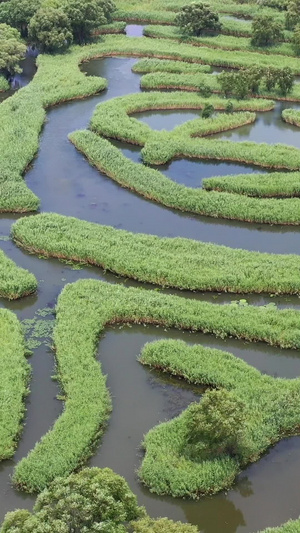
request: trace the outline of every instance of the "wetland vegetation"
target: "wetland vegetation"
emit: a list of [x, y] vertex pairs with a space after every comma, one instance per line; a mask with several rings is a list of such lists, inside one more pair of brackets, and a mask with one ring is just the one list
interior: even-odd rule
[[[0, 513], [1, 533], [61, 533], [65, 531], [124, 533], [255, 533], [299, 533], [299, 508], [272, 498], [276, 485], [271, 474], [264, 474], [264, 463], [274, 470], [273, 453], [285, 466], [279, 485], [290, 497], [294, 492], [286, 465], [297, 471], [297, 460], [292, 452], [284, 464], [284, 452], [299, 433], [299, 285], [300, 151], [296, 139], [299, 127], [300, 21], [298, 0], [268, 0], [224, 3], [212, 0], [207, 4], [176, 0], [64, 0], [59, 4], [45, 0], [8, 0], [0, 2], [0, 244], [0, 333], [1, 341], [0, 362]], [[251, 467], [267, 485], [259, 513], [249, 498], [234, 505], [233, 491], [251, 496]], [[132, 330], [130, 353], [135, 363], [123, 362], [123, 343], [119, 344], [120, 358], [115, 360], [109, 328], [122, 339]], [[193, 164], [202, 186], [186, 186], [185, 176]], [[122, 402], [128, 416], [115, 418], [119, 389], [125, 390]], [[134, 366], [139, 377], [123, 387], [116, 380], [126, 376]], [[263, 143], [246, 139], [264, 121]], [[174, 396], [176, 407], [158, 410], [169, 393]], [[24, 69], [29, 58], [33, 70], [28, 81]], [[125, 28], [128, 22], [150, 25], [144, 28]], [[296, 137], [280, 135], [278, 123]], [[273, 513], [264, 507], [270, 491]], [[273, 247], [282, 253], [269, 253], [269, 240]], [[151, 127], [145, 119], [147, 112], [153, 120]], [[181, 177], [175, 169], [182, 160]]]

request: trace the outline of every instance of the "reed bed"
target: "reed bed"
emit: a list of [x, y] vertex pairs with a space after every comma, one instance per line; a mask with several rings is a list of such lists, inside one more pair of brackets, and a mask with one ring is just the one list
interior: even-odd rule
[[144, 347], [140, 359], [141, 363], [184, 379], [191, 383], [234, 392], [237, 399], [244, 403], [244, 423], [239, 452], [234, 455], [209, 453], [211, 443], [207, 443], [205, 459], [200, 456], [192, 456], [188, 451], [187, 437], [191, 414], [194, 408], [193, 404], [179, 416], [150, 430], [144, 439], [145, 456], [139, 472], [140, 477], [153, 493], [168, 494], [174, 497], [189, 497], [196, 498], [204, 494], [213, 494], [231, 486], [239, 472], [248, 464], [257, 461], [270, 446], [287, 436], [299, 434], [300, 410], [299, 402], [300, 396], [300, 379], [291, 380], [275, 378], [263, 374], [240, 359], [229, 353], [196, 345], [192, 347], [181, 341], [170, 340], [151, 343]]
[[[82, 47], [73, 46], [67, 53], [53, 56], [42, 55], [37, 59], [38, 71], [31, 83], [3, 102], [0, 106], [0, 120], [1, 124], [0, 139], [1, 150], [0, 157], [1, 194], [0, 211], [12, 211], [21, 212], [38, 210], [39, 200], [24, 184], [22, 176], [38, 150], [39, 135], [45, 119], [45, 109], [62, 102], [91, 95], [106, 88], [107, 84], [105, 79], [98, 77], [86, 77], [78, 68], [79, 64], [92, 58], [119, 55], [139, 57], [156, 57], [161, 59], [184, 60], [191, 63], [201, 63], [224, 64], [223, 57], [219, 58], [213, 49], [201, 48], [201, 52], [194, 47], [184, 44], [178, 44], [167, 41], [157, 41], [144, 38], [129, 38], [121, 35], [108, 35], [94, 44]], [[240, 56], [226, 52], [232, 66], [247, 66], [247, 54]], [[250, 108], [255, 110], [254, 105]]]
[[[151, 72], [141, 77], [141, 88], [153, 91], [160, 89], [168, 89], [195, 92], [199, 92], [201, 95], [201, 91], [205, 86], [214, 93], [221, 94], [221, 86], [218, 81], [218, 76], [200, 72], [198, 73], [188, 73], [190, 72], [174, 73], [160, 72]], [[262, 86], [258, 95], [254, 95], [254, 99], [261, 98], [267, 99], [271, 98], [275, 100], [296, 102], [300, 101], [300, 84], [294, 84], [293, 88], [288, 94], [284, 95], [276, 88], [272, 91], [268, 91]], [[234, 87], [231, 94], [235, 96]], [[250, 94], [247, 98], [251, 98]]]
[[25, 410], [24, 399], [28, 393], [28, 385], [30, 372], [30, 368], [25, 357], [25, 345], [24, 338], [21, 326], [16, 316], [11, 311], [4, 309], [0, 309], [0, 342], [1, 346], [0, 363], [0, 373], [1, 377], [0, 386], [0, 403], [1, 407], [0, 426], [0, 461], [10, 459], [14, 454], [17, 443], [21, 430], [21, 425]]
[[34, 275], [27, 270], [17, 266], [15, 262], [8, 258], [2, 250], [0, 250], [0, 297], [12, 300], [24, 297], [36, 291], [37, 287], [37, 281]]
[[271, 528], [267, 528], [259, 533], [298, 533], [300, 529], [300, 519], [296, 520], [290, 520], [284, 524], [278, 527]]
[[87, 157], [89, 162], [121, 185], [140, 194], [146, 198], [179, 210], [207, 216], [252, 222], [279, 224], [299, 224], [300, 219], [299, 198], [277, 199], [262, 199], [252, 198], [241, 195], [234, 195], [230, 193], [210, 192], [204, 190], [190, 188], [174, 182], [158, 171], [132, 161], [124, 156], [119, 150], [106, 140], [88, 130], [73, 132], [69, 137], [72, 143]]
[[155, 324], [168, 327], [213, 333], [224, 338], [228, 335], [253, 341], [258, 340], [285, 347], [299, 348], [300, 344], [299, 312], [291, 309], [279, 310], [267, 307], [239, 306], [234, 304], [220, 305], [174, 296], [161, 294], [155, 291], [124, 287], [93, 280], [82, 280], [65, 286], [58, 300], [54, 338], [58, 376], [65, 398], [65, 408], [53, 427], [41, 440], [28, 455], [17, 464], [12, 481], [16, 486], [30, 492], [39, 492], [57, 476], [66, 476], [85, 462], [92, 452], [95, 442], [102, 433], [110, 410], [110, 402], [100, 364], [95, 359], [99, 338], [107, 324], [133, 323]]
[[295, 109], [285, 109], [282, 113], [282, 118], [285, 122], [289, 123], [298, 127], [300, 127], [300, 111]]
[[263, 198], [274, 197], [300, 197], [300, 172], [292, 172], [284, 173], [274, 172], [263, 174], [243, 174], [231, 176], [222, 176], [210, 178], [205, 178], [202, 182], [203, 188], [208, 191], [215, 191], [228, 192], [236, 194], [243, 194], [247, 196]]
[[[27, 251], [46, 257], [51, 257], [99, 266], [112, 272], [144, 282], [148, 282], [163, 286], [169, 286], [183, 289], [241, 293], [249, 292], [253, 293], [300, 294], [300, 257], [296, 255], [280, 255], [247, 251], [181, 238], [162, 238], [151, 235], [133, 233], [56, 214], [42, 214], [21, 219], [13, 225], [12, 232], [15, 242]], [[149, 248], [153, 252], [149, 258]]]
[[201, 65], [193, 63], [189, 63], [181, 61], [167, 60], [146, 58], [138, 61], [132, 66], [132, 71], [136, 73], [162, 72], [181, 73], [192, 73], [196, 74], [200, 73], [210, 73], [212, 68], [208, 65]]

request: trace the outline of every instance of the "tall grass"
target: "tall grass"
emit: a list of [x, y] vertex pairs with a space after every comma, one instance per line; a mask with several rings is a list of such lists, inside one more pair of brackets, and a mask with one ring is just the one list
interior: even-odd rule
[[193, 63], [189, 63], [180, 61], [157, 59], [146, 58], [138, 61], [132, 66], [132, 71], [136, 73], [162, 72], [181, 73], [192, 73], [196, 74], [201, 72], [210, 73], [212, 68], [208, 65], [201, 65]]
[[[300, 294], [300, 257], [296, 255], [279, 255], [246, 251], [180, 238], [162, 238], [150, 235], [133, 233], [72, 218], [54, 214], [44, 214], [21, 219], [13, 225], [12, 230], [15, 241], [29, 252], [46, 256], [92, 264], [124, 276], [147, 282], [184, 289], [235, 292], [259, 292], [294, 294]], [[152, 254], [148, 253], [151, 248]]]
[[226, 453], [215, 455], [210, 452], [210, 443], [203, 443], [205, 458], [199, 452], [191, 456], [187, 440], [190, 418], [194, 406], [192, 405], [177, 418], [153, 428], [144, 438], [145, 456], [140, 469], [140, 477], [150, 490], [159, 494], [169, 494], [175, 497], [197, 497], [203, 494], [212, 494], [229, 487], [239, 472], [248, 464], [255, 461], [272, 445], [288, 435], [299, 434], [300, 412], [300, 379], [291, 380], [275, 378], [262, 374], [256, 369], [229, 353], [200, 346], [190, 346], [181, 341], [172, 340], [156, 342], [146, 345], [142, 352], [140, 361], [151, 367], [180, 377], [192, 383], [234, 392], [237, 399], [244, 403], [244, 420], [243, 433], [239, 453], [232, 455]]
[[0, 252], [0, 297], [12, 300], [26, 296], [36, 291], [37, 287], [37, 281], [34, 275], [28, 271], [16, 265], [16, 263], [7, 257], [1, 249]]
[[282, 113], [282, 118], [285, 122], [289, 123], [298, 127], [300, 127], [300, 111], [295, 109], [284, 109]]
[[105, 426], [110, 408], [110, 402], [100, 364], [95, 361], [98, 340], [106, 325], [126, 322], [155, 324], [182, 329], [207, 332], [223, 337], [230, 335], [239, 338], [265, 341], [271, 344], [286, 347], [299, 348], [300, 344], [299, 312], [291, 309], [279, 310], [271, 308], [233, 305], [219, 305], [162, 294], [157, 292], [125, 287], [92, 280], [81, 280], [73, 284], [66, 285], [59, 298], [57, 309], [57, 320], [54, 332], [54, 342], [56, 353], [58, 378], [61, 384], [66, 400], [65, 409], [52, 428], [41, 440], [28, 455], [19, 462], [14, 472], [13, 481], [15, 485], [30, 492], [40, 491], [58, 476], [65, 476], [82, 464], [92, 452], [93, 446]]
[[[87, 130], [72, 133], [69, 137], [72, 143], [88, 158], [89, 162], [121, 185], [133, 190], [148, 199], [156, 201], [162, 204], [179, 210], [213, 217], [264, 223], [281, 224], [299, 224], [300, 219], [299, 198], [277, 199], [260, 199], [226, 193], [221, 193], [216, 191], [210, 192], [204, 190], [190, 188], [174, 182], [158, 171], [132, 161], [124, 156], [119, 150], [106, 140]], [[159, 150], [163, 146], [158, 146]]]
[[25, 357], [25, 347], [24, 338], [20, 323], [15, 315], [10, 310], [0, 309], [0, 342], [1, 346], [0, 361], [0, 403], [1, 407], [0, 420], [0, 461], [11, 458], [14, 454], [18, 438], [21, 431], [21, 422], [23, 418], [25, 409], [24, 404], [24, 398], [28, 393], [28, 385], [30, 369]]
[[0, 76], [0, 92], [3, 92], [8, 90], [9, 88], [9, 83], [5, 77], [1, 75]]
[[[203, 86], [207, 87], [214, 93], [221, 93], [221, 87], [218, 81], [218, 76], [200, 72], [199, 73], [179, 72], [175, 73], [161, 72], [152, 72], [143, 76], [141, 79], [141, 88], [149, 90], [167, 89], [188, 91], [201, 93]], [[277, 87], [272, 91], [267, 91], [263, 85], [260, 89], [259, 94], [254, 96], [257, 98], [271, 98], [276, 100], [291, 101], [300, 101], [300, 84], [294, 84], [293, 88], [287, 95], [283, 95]], [[233, 86], [231, 94], [235, 96], [235, 91]], [[248, 98], [252, 98], [250, 94]]]
[[300, 519], [296, 520], [291, 520], [282, 525], [278, 527], [271, 528], [267, 528], [259, 533], [299, 533], [300, 529]]

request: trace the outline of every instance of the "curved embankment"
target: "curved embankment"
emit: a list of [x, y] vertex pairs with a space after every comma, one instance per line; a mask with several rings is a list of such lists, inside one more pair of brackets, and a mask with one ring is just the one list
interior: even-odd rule
[[231, 35], [220, 33], [216, 35], [204, 35], [197, 37], [188, 35], [183, 36], [178, 27], [174, 26], [169, 26], [149, 25], [144, 28], [143, 33], [146, 36], [151, 38], [168, 39], [177, 42], [182, 42], [196, 46], [201, 46], [231, 51], [248, 51], [249, 53], [262, 54], [282, 55], [286, 56], [297, 57], [295, 50], [292, 43], [282, 42], [272, 46], [260, 47], [256, 47], [252, 46], [250, 37], [243, 37], [235, 35]]
[[85, 130], [72, 133], [69, 137], [72, 143], [88, 158], [89, 162], [121, 185], [140, 194], [146, 198], [179, 210], [214, 217], [251, 222], [298, 225], [300, 221], [300, 206], [298, 198], [276, 199], [253, 198], [238, 194], [224, 193], [215, 191], [209, 192], [202, 189], [190, 188], [174, 182], [156, 170], [132, 161], [124, 156], [119, 150], [106, 140], [90, 131]]
[[[141, 88], [145, 90], [179, 90], [189, 92], [200, 92], [200, 95], [204, 87], [213, 93], [218, 94], [222, 93], [222, 89], [217, 76], [201, 72], [200, 73], [196, 73], [185, 71], [172, 73], [156, 70], [158, 71], [151, 72], [142, 76], [140, 84]], [[262, 88], [258, 94], [253, 95], [254, 98], [272, 99], [281, 101], [300, 102], [300, 84], [295, 84], [289, 94], [283, 95], [277, 87], [274, 91], [266, 91]], [[233, 98], [235, 96], [234, 85], [231, 94]], [[252, 98], [250, 94], [248, 98]]]
[[[231, 486], [239, 472], [248, 464], [255, 461], [273, 444], [287, 436], [299, 434], [300, 416], [300, 379], [293, 380], [279, 379], [264, 375], [240, 359], [229, 353], [196, 345], [190, 346], [181, 341], [159, 341], [146, 345], [142, 352], [140, 360], [143, 364], [185, 379], [191, 383], [233, 392], [235, 400], [243, 403], [243, 426], [236, 429], [241, 431], [235, 453], [212, 453], [211, 450], [216, 443], [211, 435], [211, 440], [201, 442], [201, 435], [196, 447], [188, 443], [189, 430], [195, 409], [200, 409], [193, 404], [178, 417], [155, 427], [145, 436], [143, 444], [146, 452], [139, 473], [142, 480], [156, 494], [168, 494], [174, 497], [198, 497], [203, 494], [213, 494]], [[216, 413], [215, 424], [218, 418]]]
[[96, 265], [120, 275], [146, 282], [182, 289], [231, 292], [238, 293], [243, 292], [289, 294], [300, 294], [300, 255], [280, 255], [247, 251], [181, 238], [164, 238], [143, 234], [135, 234], [125, 231], [56, 214], [42, 214], [21, 219], [12, 226], [12, 235], [17, 244], [31, 253], [52, 257]]
[[[300, 169], [300, 150], [294, 147], [282, 144], [269, 145], [265, 143], [245, 142], [235, 142], [211, 139], [195, 139], [195, 137], [209, 135], [218, 131], [224, 131], [245, 123], [253, 122], [253, 115], [245, 114], [224, 114], [215, 116], [209, 119], [195, 119], [175, 128], [170, 132], [153, 130], [147, 125], [130, 116], [135, 113], [151, 110], [168, 109], [200, 109], [209, 103], [219, 110], [225, 110], [228, 103], [224, 98], [202, 98], [198, 95], [191, 95], [180, 92], [165, 93], [155, 92], [150, 92], [118, 97], [98, 105], [90, 122], [91, 129], [97, 133], [108, 137], [143, 146], [142, 155], [145, 163], [158, 165], [165, 163], [174, 157], [184, 157], [236, 161], [270, 168], [296, 170]], [[264, 100], [251, 99], [243, 101], [233, 101], [233, 110], [267, 111], [273, 108], [275, 103]]]
[[120, 323], [145, 323], [190, 330], [208, 332], [224, 337], [229, 335], [250, 340], [259, 340], [284, 347], [300, 348], [300, 312], [293, 310], [279, 310], [266, 307], [240, 306], [235, 304], [219, 305], [162, 294], [157, 292], [125, 287], [92, 280], [81, 280], [64, 288], [58, 300], [57, 313], [57, 320], [54, 332], [54, 340], [59, 378], [66, 398], [65, 409], [52, 428], [35, 447], [17, 466], [13, 478], [14, 484], [30, 492], [40, 491], [57, 476], [65, 476], [84, 462], [91, 453], [96, 440], [102, 432], [110, 409], [110, 402], [100, 364], [94, 360], [99, 338], [106, 325]]
[[[79, 63], [98, 57], [109, 57], [117, 55], [137, 57], [155, 57], [163, 59], [180, 60], [193, 63], [237, 68], [260, 64], [267, 66], [281, 66], [282, 59], [275, 55], [250, 54], [246, 52], [229, 52], [202, 47], [197, 48], [187, 44], [179, 44], [166, 40], [155, 40], [144, 38], [129, 38], [125, 36], [109, 35], [97, 43], [85, 47], [73, 46], [67, 53], [53, 56], [42, 55], [37, 59], [38, 71], [31, 83], [0, 105], [0, 143], [1, 147], [0, 160], [0, 182], [1, 186], [0, 211], [12, 211], [16, 212], [33, 211], [38, 210], [39, 200], [24, 184], [22, 176], [37, 152], [40, 132], [45, 119], [45, 108], [68, 100], [88, 96], [106, 88], [106, 80], [98, 77], [87, 77], [78, 69]], [[299, 61], [295, 58], [287, 58], [285, 60], [295, 73], [300, 73]]]
[[11, 458], [14, 454], [18, 438], [21, 431], [21, 422], [23, 418], [25, 409], [24, 404], [24, 398], [28, 393], [28, 385], [30, 372], [30, 368], [25, 357], [25, 345], [24, 338], [21, 326], [16, 316], [11, 312], [4, 309], [0, 309], [0, 403], [1, 407], [0, 422], [0, 461]]
[[36, 291], [37, 287], [37, 281], [34, 275], [27, 270], [16, 265], [16, 263], [7, 257], [1, 249], [0, 252], [0, 297], [12, 300], [24, 297]]

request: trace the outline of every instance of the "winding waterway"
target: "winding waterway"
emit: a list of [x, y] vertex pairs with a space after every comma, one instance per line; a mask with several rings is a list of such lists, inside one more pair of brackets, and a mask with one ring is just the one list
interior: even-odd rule
[[[120, 328], [109, 328], [99, 344], [99, 358], [107, 375], [114, 406], [108, 429], [89, 464], [110, 467], [125, 477], [151, 516], [165, 516], [195, 523], [203, 533], [251, 533], [268, 526], [277, 525], [300, 514], [300, 504], [298, 495], [300, 459], [300, 438], [283, 440], [258, 462], [242, 473], [230, 491], [195, 502], [158, 497], [139, 484], [135, 472], [141, 461], [140, 444], [145, 433], [158, 422], [177, 415], [192, 401], [198, 398], [201, 390], [156, 374], [141, 366], [136, 359], [145, 342], [160, 338], [175, 338], [227, 350], [269, 375], [292, 378], [300, 375], [300, 354], [296, 351], [276, 349], [261, 343], [251, 344], [232, 339], [222, 340], [209, 335], [176, 331], [153, 327], [136, 326]], [[50, 110], [42, 133], [39, 152], [26, 176], [27, 185], [41, 198], [41, 209], [133, 231], [166, 236], [180, 236], [252, 250], [281, 253], [299, 253], [300, 229], [225, 221], [181, 214], [144, 199], [122, 188], [90, 166], [68, 141], [67, 134], [76, 129], [86, 128], [96, 105], [110, 98], [140, 91], [140, 77], [130, 71], [136, 59], [124, 58], [108, 58], [83, 65], [88, 75], [98, 75], [108, 79], [108, 91], [93, 97], [60, 105]], [[43, 345], [36, 349], [30, 360], [32, 367], [31, 393], [27, 402], [26, 424], [14, 459], [0, 464], [0, 522], [6, 512], [17, 507], [31, 508], [34, 498], [11, 488], [10, 479], [14, 464], [28, 452], [53, 423], [63, 408], [56, 396], [60, 391], [50, 377], [54, 372], [54, 358], [50, 348]], [[14, 311], [20, 319], [32, 318], [37, 310], [48, 306], [54, 308], [58, 295], [65, 284], [83, 278], [101, 279], [114, 283], [124, 283], [124, 279], [95, 268], [77, 270], [56, 260], [44, 260], [25, 253], [9, 240], [2, 240], [1, 247], [9, 257], [35, 274], [39, 282], [38, 294], [12, 302], [2, 301], [1, 305]], [[280, 120], [281, 103], [273, 113], [259, 114], [256, 123], [219, 136], [237, 141], [246, 138], [271, 143], [284, 142], [299, 146], [300, 133]], [[178, 160], [161, 169], [168, 177], [191, 186], [199, 187], [203, 177], [257, 171], [247, 166], [221, 163]], [[141, 114], [140, 119], [148, 122], [155, 129], [171, 129], [178, 124], [195, 117], [197, 113], [161, 113]], [[295, 297], [273, 297], [256, 295], [247, 297], [248, 302], [257, 305], [273, 302], [280, 306], [300, 308], [300, 300]], [[223, 303], [242, 297], [233, 295], [188, 293], [181, 291], [179, 295]], [[17, 215], [2, 215], [0, 219], [0, 236], [7, 237]], [[130, 157], [139, 161], [140, 149], [115, 142]], [[141, 286], [136, 282], [125, 280], [126, 286]], [[131, 25], [127, 34], [136, 35], [137, 31]]]

